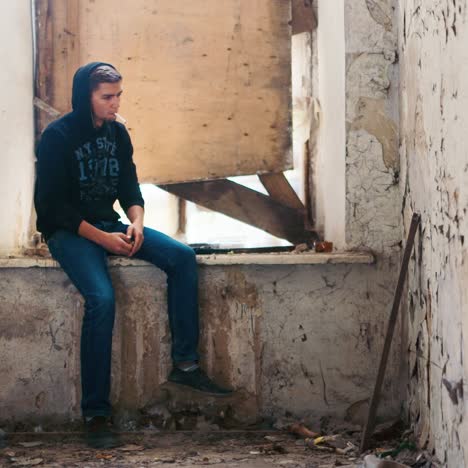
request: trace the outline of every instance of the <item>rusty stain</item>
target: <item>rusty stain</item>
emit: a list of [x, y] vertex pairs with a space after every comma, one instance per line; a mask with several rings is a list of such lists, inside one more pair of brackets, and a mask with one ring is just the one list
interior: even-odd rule
[[225, 385], [232, 385], [231, 379], [238, 363], [234, 363], [230, 351], [230, 346], [236, 338], [236, 326], [243, 322], [242, 328], [247, 325], [253, 352], [255, 359], [255, 382], [256, 394], [260, 395], [261, 362], [263, 347], [260, 334], [260, 318], [256, 312], [259, 307], [259, 295], [256, 287], [247, 281], [241, 267], [231, 266], [224, 271], [224, 281], [213, 283], [209, 289], [200, 291], [201, 332], [204, 336], [201, 341], [200, 352], [203, 359], [208, 353], [209, 348], [213, 350], [212, 363], [212, 375]]
[[[11, 311], [15, 311], [18, 306], [17, 302], [10, 302], [2, 299], [0, 306], [0, 315], [2, 318], [2, 325], [0, 328], [0, 339], [13, 340], [19, 338], [30, 338], [33, 340], [39, 330], [45, 328], [41, 325], [38, 326], [38, 320], [23, 320], [16, 315], [11, 313]], [[33, 304], [27, 304], [28, 310], [30, 314], [29, 318], [36, 317], [41, 317], [47, 324], [47, 320], [51, 320], [51, 314], [49, 310], [45, 308], [38, 307]]]
[[362, 97], [358, 100], [357, 109], [357, 116], [351, 125], [351, 130], [364, 130], [375, 137], [382, 146], [383, 154], [383, 161], [387, 169], [392, 169], [399, 172], [398, 134], [398, 129], [394, 121], [386, 115], [385, 106], [385, 100]]
[[[119, 275], [114, 272], [112, 278], [116, 296], [116, 321], [113, 333], [120, 338], [120, 362], [116, 363], [120, 368], [120, 380], [113, 389], [113, 393], [117, 393], [117, 406], [126, 407], [142, 403], [142, 397], [146, 398], [152, 394], [160, 383], [159, 378], [160, 374], [161, 350], [162, 346], [170, 346], [170, 338], [167, 328], [161, 330], [155, 317], [151, 317], [152, 311], [157, 314], [157, 310], [150, 298], [155, 296], [154, 284], [130, 286], [123, 282]], [[168, 318], [164, 317], [165, 324]]]
[[[138, 392], [137, 377], [136, 373], [138, 368], [137, 341], [139, 338], [137, 335], [137, 327], [134, 319], [129, 313], [125, 313], [117, 308], [116, 315], [121, 315], [115, 325], [119, 324], [122, 337], [120, 347], [120, 365], [121, 369], [120, 376], [120, 382], [118, 400], [118, 404], [124, 406], [127, 402], [138, 401]], [[120, 304], [130, 304], [130, 296], [125, 285], [121, 284], [113, 278], [113, 283], [116, 290], [116, 301]], [[132, 297], [138, 301], [139, 295], [136, 295]]]

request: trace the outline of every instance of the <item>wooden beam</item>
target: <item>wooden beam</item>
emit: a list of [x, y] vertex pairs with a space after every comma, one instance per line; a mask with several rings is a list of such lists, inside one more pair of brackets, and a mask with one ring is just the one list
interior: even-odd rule
[[298, 34], [304, 32], [312, 32], [317, 26], [317, 20], [314, 12], [312, 6], [312, 0], [292, 0], [292, 35]]
[[178, 198], [177, 200], [178, 204], [178, 220], [177, 235], [183, 235], [186, 233], [187, 219], [187, 202], [186, 200], [182, 198]]
[[35, 0], [36, 44], [35, 96], [39, 99], [36, 103], [36, 137], [40, 136], [45, 127], [57, 117], [48, 113], [44, 106], [38, 106], [38, 102], [55, 109], [62, 113], [68, 112], [71, 108], [71, 100], [72, 78], [80, 63], [79, 34], [79, 0]]
[[282, 204], [265, 195], [228, 180], [220, 180], [164, 185], [160, 185], [161, 188], [180, 197], [212, 210], [216, 211], [263, 230], [279, 238], [286, 239], [293, 244], [308, 242], [316, 239], [315, 232], [304, 230], [304, 216], [303, 212]]
[[305, 207], [285, 176], [283, 172], [280, 173], [260, 174], [258, 176], [263, 185], [271, 197], [278, 202], [284, 205], [297, 210], [301, 212], [305, 212]]
[[315, 214], [315, 198], [316, 200], [315, 187], [313, 181], [312, 165], [310, 148], [309, 139], [304, 144], [304, 161], [303, 172], [304, 188], [305, 210], [306, 223], [305, 224], [306, 228], [314, 226], [315, 222], [314, 218]]
[[[53, 42], [52, 37], [52, 33], [51, 8], [49, 0], [36, 0], [35, 4], [36, 58], [35, 81], [35, 96], [42, 102], [49, 106], [51, 94], [53, 74], [51, 73], [53, 60], [52, 46]], [[51, 120], [49, 114], [37, 106], [35, 109], [35, 123], [36, 139], [38, 139], [44, 129]]]

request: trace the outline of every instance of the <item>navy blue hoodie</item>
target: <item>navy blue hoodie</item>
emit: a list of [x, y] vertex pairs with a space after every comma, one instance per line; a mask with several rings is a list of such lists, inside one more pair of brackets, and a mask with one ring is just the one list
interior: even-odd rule
[[35, 191], [35, 204], [37, 215], [37, 228], [48, 240], [57, 229], [65, 229], [76, 233], [83, 219], [91, 223], [101, 221], [117, 221], [119, 216], [112, 207], [117, 198], [125, 211], [132, 205], [144, 206], [132, 157], [133, 149], [126, 127], [117, 122], [106, 122], [98, 129], [94, 128], [90, 100], [90, 74], [99, 65], [110, 65], [100, 62], [93, 62], [78, 69], [73, 78], [72, 105], [73, 111], [50, 124], [43, 133], [37, 151], [37, 175]]

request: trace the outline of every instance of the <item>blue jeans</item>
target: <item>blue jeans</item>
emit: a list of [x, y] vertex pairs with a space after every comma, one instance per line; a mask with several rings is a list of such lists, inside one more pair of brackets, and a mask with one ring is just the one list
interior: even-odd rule
[[[108, 416], [112, 412], [109, 400], [110, 388], [112, 334], [115, 312], [115, 296], [107, 265], [108, 252], [97, 244], [69, 231], [59, 230], [52, 235], [48, 242], [49, 250], [85, 299], [85, 308], [82, 326], [80, 357], [81, 361], [82, 407], [83, 416]], [[134, 257], [151, 263], [165, 272], [167, 276], [168, 292], [168, 312], [172, 341], [172, 358], [174, 362], [198, 360], [197, 348], [199, 331], [198, 318], [198, 301], [197, 294], [198, 282], [196, 258], [193, 249], [153, 229], [144, 228], [144, 242]], [[120, 222], [101, 222], [93, 225], [106, 232], [126, 232], [128, 226]]]

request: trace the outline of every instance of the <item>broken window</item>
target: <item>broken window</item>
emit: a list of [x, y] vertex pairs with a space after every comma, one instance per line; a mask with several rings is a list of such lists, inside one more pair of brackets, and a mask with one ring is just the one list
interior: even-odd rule
[[[78, 66], [89, 61], [101, 60], [113, 63], [124, 76], [125, 98], [121, 106], [135, 149], [135, 160], [147, 205], [146, 224], [192, 244], [235, 244], [247, 239], [244, 245], [286, 245], [310, 240], [315, 234], [306, 225], [307, 218], [304, 206], [304, 149], [309, 129], [308, 117], [310, 57], [301, 56], [308, 47], [294, 47], [295, 42], [308, 39], [291, 35], [291, 6], [301, 11], [296, 15], [303, 23], [307, 18], [303, 9], [311, 9], [309, 0], [289, 1], [251, 0], [158, 1], [142, 0], [121, 2], [118, 9], [108, 2], [80, 2], [76, 0], [36, 0], [37, 61], [36, 66], [37, 128], [38, 134], [58, 114], [70, 110], [72, 76]], [[300, 77], [299, 81], [290, 78], [292, 57], [295, 77]], [[292, 28], [311, 27], [296, 21]], [[292, 147], [294, 137], [294, 171]]]

